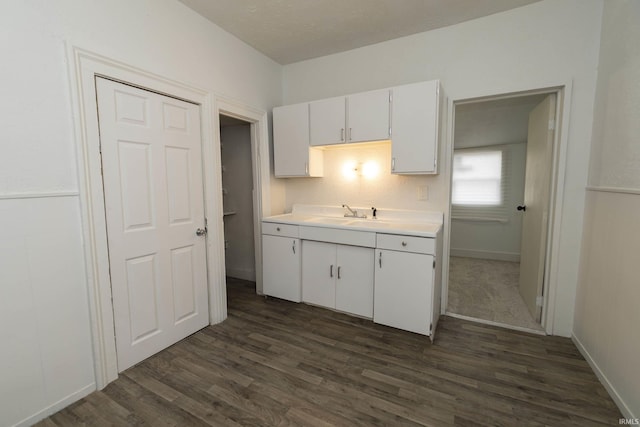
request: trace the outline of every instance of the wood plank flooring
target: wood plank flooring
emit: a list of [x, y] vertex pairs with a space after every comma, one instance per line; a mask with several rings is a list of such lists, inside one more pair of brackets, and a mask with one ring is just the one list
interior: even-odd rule
[[617, 425], [621, 414], [570, 339], [537, 336], [446, 317], [441, 318], [434, 345], [425, 337], [323, 309], [255, 295], [253, 284], [230, 279], [228, 285], [228, 319], [221, 324], [208, 327], [120, 374], [118, 380], [40, 422], [37, 426], [192, 426], [219, 425], [240, 426], [337, 425], [518, 426]]

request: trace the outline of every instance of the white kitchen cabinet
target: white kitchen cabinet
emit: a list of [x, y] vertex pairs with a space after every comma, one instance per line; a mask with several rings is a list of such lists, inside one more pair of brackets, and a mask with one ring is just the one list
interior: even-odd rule
[[301, 302], [301, 255], [300, 240], [297, 236], [297, 226], [268, 223], [263, 223], [263, 234], [262, 238], [263, 252], [263, 294], [296, 302]]
[[373, 314], [373, 264], [374, 250], [370, 248], [303, 240], [302, 271], [302, 298], [304, 302], [334, 309], [348, 313], [370, 318]]
[[397, 235], [377, 234], [377, 248], [375, 253], [374, 322], [433, 337], [433, 333], [439, 316], [440, 299], [440, 287], [437, 264], [435, 258], [438, 249], [436, 239]]
[[438, 174], [437, 170], [440, 110], [441, 98], [439, 81], [429, 81], [395, 87], [392, 90], [392, 157], [391, 172], [397, 174]]
[[338, 97], [320, 100], [309, 103], [309, 120], [310, 146], [320, 146], [344, 143], [346, 139], [346, 97]]
[[274, 157], [274, 172], [276, 177], [323, 177], [323, 159], [322, 152], [310, 146], [309, 141], [309, 104], [305, 103], [273, 108]]
[[390, 93], [388, 89], [353, 94], [346, 97], [340, 97], [314, 101], [309, 104], [310, 126], [310, 146], [321, 146], [345, 143], [389, 140], [390, 108]]
[[356, 142], [386, 140], [390, 139], [390, 91], [387, 89], [372, 91], [350, 95], [347, 99], [348, 110], [347, 121], [347, 142]]

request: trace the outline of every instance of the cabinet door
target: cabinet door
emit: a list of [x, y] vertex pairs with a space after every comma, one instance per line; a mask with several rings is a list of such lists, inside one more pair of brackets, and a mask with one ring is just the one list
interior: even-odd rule
[[314, 169], [315, 164], [310, 161], [309, 130], [309, 117], [308, 104], [297, 104], [274, 108], [273, 113], [274, 153], [274, 171], [276, 177], [317, 176], [321, 176], [323, 171]]
[[310, 126], [310, 145], [315, 146], [337, 144], [345, 142], [346, 135], [345, 133], [346, 101], [345, 97], [338, 97], [312, 102], [309, 104]]
[[304, 240], [303, 244], [302, 267], [302, 300], [309, 303], [330, 308], [335, 308], [335, 281], [337, 276], [336, 253], [336, 244], [319, 242]]
[[373, 293], [374, 271], [374, 249], [342, 245], [337, 245], [337, 264], [335, 306], [337, 310], [369, 318], [373, 318]]
[[263, 290], [264, 294], [296, 302], [301, 302], [301, 262], [300, 239], [283, 237], [267, 235], [263, 235]]
[[374, 322], [430, 336], [430, 325], [432, 317], [433, 256], [428, 255], [377, 249], [375, 255]]
[[346, 138], [348, 142], [357, 142], [383, 140], [389, 140], [389, 101], [390, 91], [387, 89], [367, 92], [351, 95], [347, 99], [348, 110]]
[[392, 89], [393, 94], [392, 107], [392, 173], [403, 174], [437, 174], [437, 164], [440, 92], [438, 81], [430, 81], [396, 87]]

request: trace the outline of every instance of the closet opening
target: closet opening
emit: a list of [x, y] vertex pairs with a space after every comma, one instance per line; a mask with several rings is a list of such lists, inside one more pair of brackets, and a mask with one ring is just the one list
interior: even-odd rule
[[251, 293], [256, 293], [256, 254], [254, 222], [255, 218], [254, 199], [255, 191], [254, 166], [251, 123], [231, 116], [219, 114], [220, 132], [220, 150], [222, 187], [224, 246], [226, 287], [239, 287]]

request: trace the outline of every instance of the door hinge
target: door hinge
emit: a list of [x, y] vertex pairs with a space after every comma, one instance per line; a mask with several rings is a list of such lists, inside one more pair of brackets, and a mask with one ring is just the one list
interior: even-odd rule
[[543, 298], [542, 296], [538, 296], [536, 299], [536, 306], [538, 307], [542, 307], [543, 303]]
[[552, 120], [549, 120], [548, 126], [548, 130], [555, 130], [555, 119], [550, 119]]

